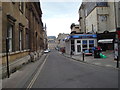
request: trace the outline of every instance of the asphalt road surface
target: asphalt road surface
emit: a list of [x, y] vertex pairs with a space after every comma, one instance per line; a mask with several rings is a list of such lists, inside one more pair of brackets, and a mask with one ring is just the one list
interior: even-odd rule
[[69, 58], [67, 58], [62, 55], [58, 52], [54, 50], [48, 54], [48, 56], [45, 61], [42, 65], [41, 67], [33, 78], [28, 86], [28, 88], [118, 88], [118, 71], [117, 69], [104, 67], [88, 64], [76, 61]]

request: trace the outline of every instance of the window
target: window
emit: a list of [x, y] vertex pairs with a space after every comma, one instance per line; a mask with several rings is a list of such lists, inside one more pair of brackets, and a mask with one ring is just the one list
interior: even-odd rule
[[89, 44], [94, 44], [94, 40], [89, 40]]
[[20, 30], [19, 33], [19, 50], [22, 50], [22, 30]]
[[8, 39], [8, 44], [9, 52], [12, 52], [13, 50], [13, 26], [9, 24], [7, 34], [7, 36], [9, 40]]
[[106, 2], [97, 2], [97, 6], [106, 7], [108, 6], [108, 3]]
[[92, 49], [90, 48], [94, 47], [94, 40], [89, 40], [89, 48]]
[[14, 28], [14, 27], [16, 20], [14, 17], [9, 14], [7, 14], [7, 18], [8, 22], [7, 27], [7, 36], [9, 40], [8, 39], [8, 44], [9, 52], [11, 52], [15, 51], [15, 48], [12, 47], [15, 47], [15, 42], [13, 41], [15, 41]]
[[107, 16], [103, 15], [101, 15], [100, 17], [99, 15], [99, 20], [103, 22], [103, 21], [107, 21]]
[[81, 40], [77, 40], [77, 43], [81, 43]]
[[86, 45], [87, 44], [87, 40], [84, 40], [83, 39], [82, 44]]
[[24, 39], [23, 32], [23, 26], [20, 22], [19, 25], [19, 49], [20, 51], [23, 50], [23, 39], [24, 41], [23, 37]]
[[83, 51], [87, 49], [87, 40], [83, 40], [82, 43]]
[[24, 3], [23, 2], [19, 2], [19, 9], [23, 14], [24, 7]]

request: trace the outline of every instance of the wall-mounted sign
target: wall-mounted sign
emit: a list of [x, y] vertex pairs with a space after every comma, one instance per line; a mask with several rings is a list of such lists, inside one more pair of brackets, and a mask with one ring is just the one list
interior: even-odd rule
[[76, 38], [80, 39], [91, 38], [97, 38], [97, 35], [95, 34], [82, 34], [80, 35], [71, 35], [70, 38]]

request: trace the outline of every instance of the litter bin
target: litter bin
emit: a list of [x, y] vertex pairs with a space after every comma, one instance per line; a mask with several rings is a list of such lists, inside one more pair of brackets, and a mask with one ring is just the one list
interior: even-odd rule
[[94, 58], [100, 58], [100, 51], [98, 50], [94, 50]]

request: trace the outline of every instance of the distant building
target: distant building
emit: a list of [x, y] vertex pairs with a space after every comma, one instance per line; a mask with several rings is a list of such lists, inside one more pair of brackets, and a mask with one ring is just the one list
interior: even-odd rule
[[57, 47], [60, 51], [61, 48], [65, 48], [65, 39], [68, 35], [69, 37], [69, 34], [61, 33], [60, 32], [57, 38]]
[[56, 36], [49, 36], [47, 37], [48, 39], [48, 48], [51, 49], [55, 49], [56, 45]]

